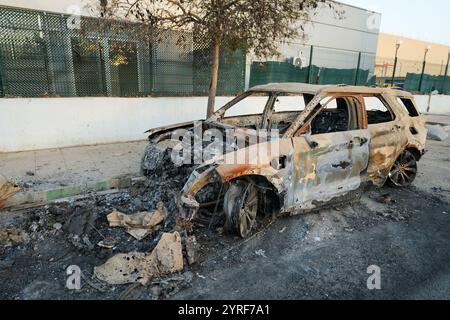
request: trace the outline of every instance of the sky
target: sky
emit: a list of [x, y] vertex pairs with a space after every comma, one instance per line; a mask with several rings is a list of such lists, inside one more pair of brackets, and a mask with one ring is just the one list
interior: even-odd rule
[[339, 0], [340, 2], [353, 5], [381, 13], [382, 14], [381, 27], [381, 32], [398, 35], [429, 42], [433, 42], [446, 45], [450, 45], [450, 0]]
[[[383, 32], [446, 45], [450, 45], [450, 0], [338, 0], [341, 2], [349, 4], [382, 13], [381, 30]], [[45, 8], [52, 11], [65, 11], [68, 5], [85, 3], [86, 0], [0, 0], [0, 4]]]

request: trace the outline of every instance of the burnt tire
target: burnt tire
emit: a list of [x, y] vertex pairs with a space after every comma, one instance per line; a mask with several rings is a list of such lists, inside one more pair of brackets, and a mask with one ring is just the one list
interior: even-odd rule
[[409, 151], [405, 150], [398, 158], [394, 164], [388, 176], [388, 181], [391, 186], [398, 187], [407, 187], [411, 185], [414, 181], [416, 177], [417, 173], [417, 161], [414, 155]]
[[225, 229], [227, 232], [235, 234], [243, 238], [250, 236], [256, 224], [256, 219], [258, 208], [258, 190], [256, 186], [246, 181], [238, 181], [231, 183], [224, 197]]
[[145, 176], [150, 176], [156, 174], [160, 174], [171, 160], [170, 153], [170, 149], [166, 148], [166, 149], [160, 147], [156, 144], [151, 141], [146, 148], [143, 156], [141, 162], [141, 174]]

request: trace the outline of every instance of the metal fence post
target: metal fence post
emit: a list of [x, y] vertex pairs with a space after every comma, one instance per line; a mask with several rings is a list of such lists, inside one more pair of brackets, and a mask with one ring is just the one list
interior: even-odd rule
[[450, 51], [449, 49], [448, 58], [447, 65], [446, 65], [444, 77], [443, 84], [443, 92], [441, 93], [446, 94], [450, 91], [445, 90], [447, 89], [447, 88], [446, 84], [448, 76], [448, 73], [450, 61]]
[[355, 77], [355, 83], [354, 83], [356, 87], [358, 84], [358, 80], [360, 67], [361, 63], [362, 54], [363, 53], [359, 52], [357, 65]]
[[391, 85], [394, 86], [395, 80], [396, 71], [398, 62], [398, 57], [396, 56], [394, 61], [393, 72], [392, 78], [391, 81]]
[[153, 37], [150, 37], [148, 45], [149, 55], [148, 64], [149, 62], [148, 68], [149, 72], [148, 76], [149, 80], [149, 92], [150, 94], [154, 94], [154, 84], [155, 82], [153, 76], [154, 78], [154, 74], [153, 67], [154, 67], [153, 60], [154, 54], [153, 50], [154, 50], [153, 40], [154, 42]]
[[77, 95], [76, 80], [75, 75], [73, 54], [72, 47], [71, 34], [69, 29], [67, 26], [67, 21], [62, 14], [59, 20], [60, 20], [60, 29], [68, 32], [61, 36], [62, 44], [64, 48], [64, 60], [65, 68], [67, 72], [65, 83], [65, 88], [64, 90], [67, 95], [72, 97], [76, 97]]
[[100, 93], [106, 96], [107, 96], [106, 79], [105, 80], [106, 74], [105, 76], [104, 58], [103, 49], [101, 41], [100, 42], [99, 40], [97, 49], [98, 51], [97, 68]]
[[423, 80], [426, 66], [426, 61], [424, 61], [423, 64], [422, 70], [419, 82], [419, 86], [418, 90], [420, 94], [422, 91]]
[[50, 49], [50, 35], [48, 25], [47, 17], [47, 13], [43, 11], [42, 16], [38, 15], [39, 32], [41, 40], [44, 64], [46, 70], [47, 82], [47, 86], [48, 90], [47, 95], [56, 95], [56, 89], [54, 80], [55, 80], [53, 69], [52, 52]]
[[423, 92], [422, 91], [423, 80], [426, 66], [426, 58], [429, 51], [431, 47], [429, 46], [425, 49], [425, 53], [423, 63], [422, 71], [419, 83], [419, 93]]
[[105, 73], [106, 95], [108, 96], [112, 96], [112, 85], [111, 72], [110, 53], [109, 46], [109, 42], [107, 37], [106, 37], [102, 39], [103, 55], [102, 57], [105, 68]]
[[47, 45], [43, 40], [40, 44], [42, 51], [42, 56], [43, 56], [45, 72], [46, 76], [46, 80], [47, 84], [46, 83], [47, 91], [48, 91], [47, 94], [50, 95], [52, 94], [52, 83], [48, 58], [48, 52]]
[[0, 97], [4, 97], [5, 96], [3, 84], [3, 78], [2, 80], [3, 74], [3, 65], [2, 58], [1, 47], [0, 50]]
[[396, 74], [396, 72], [398, 61], [398, 56], [399, 50], [402, 44], [402, 41], [400, 40], [399, 39], [396, 43], [396, 49], [394, 62], [392, 78], [391, 82], [391, 86], [394, 87], [395, 78]]
[[308, 71], [307, 79], [307, 83], [309, 84], [311, 83], [311, 79], [312, 75], [311, 74], [312, 70], [313, 54], [314, 50], [314, 46], [311, 46], [310, 51], [310, 55]]

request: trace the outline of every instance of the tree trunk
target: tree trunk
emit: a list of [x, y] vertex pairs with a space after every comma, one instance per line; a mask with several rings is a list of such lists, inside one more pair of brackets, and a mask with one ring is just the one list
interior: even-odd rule
[[214, 42], [213, 47], [213, 56], [212, 73], [211, 82], [209, 90], [208, 104], [207, 109], [207, 118], [211, 117], [213, 115], [215, 108], [215, 100], [217, 91], [218, 75], [219, 71], [220, 55], [220, 45], [218, 42]]

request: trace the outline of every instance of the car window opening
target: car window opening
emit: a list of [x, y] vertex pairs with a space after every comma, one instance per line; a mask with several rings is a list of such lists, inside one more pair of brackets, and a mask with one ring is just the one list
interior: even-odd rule
[[270, 121], [271, 121], [270, 129], [275, 129], [279, 130], [280, 134], [284, 134], [286, 131], [303, 111], [309, 103], [314, 97], [314, 95], [308, 94], [299, 94], [283, 93], [279, 93], [274, 103], [273, 110]]
[[234, 117], [254, 115], [261, 116], [264, 111], [269, 98], [269, 93], [256, 93], [256, 92], [249, 95], [236, 103], [227, 110], [226, 111], [223, 116], [225, 119]]
[[400, 98], [401, 97], [397, 98], [397, 100], [400, 104], [401, 105], [405, 108], [408, 113], [410, 117], [418, 117], [419, 115], [419, 114], [412, 100], [408, 98]]
[[365, 96], [364, 100], [367, 113], [368, 123], [369, 125], [374, 124], [386, 123], [394, 121], [393, 113], [389, 110], [384, 101], [377, 96]]
[[[330, 101], [326, 105], [314, 119], [311, 123], [311, 134], [314, 135], [349, 131], [358, 129], [357, 110], [359, 103], [357, 99], [353, 97], [340, 97]], [[318, 105], [321, 107], [328, 98], [326, 98]]]

